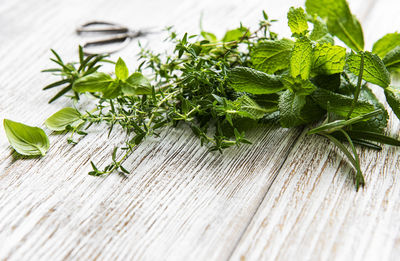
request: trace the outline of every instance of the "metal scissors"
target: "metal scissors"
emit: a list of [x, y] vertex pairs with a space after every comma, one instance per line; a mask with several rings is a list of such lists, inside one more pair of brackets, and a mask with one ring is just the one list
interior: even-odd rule
[[102, 21], [92, 21], [82, 25], [75, 30], [78, 35], [108, 35], [108, 37], [87, 42], [82, 45], [83, 49], [85, 55], [102, 54], [111, 54], [121, 50], [127, 46], [132, 39], [147, 35], [154, 32], [138, 30], [136, 31], [131, 30], [127, 27], [114, 23]]

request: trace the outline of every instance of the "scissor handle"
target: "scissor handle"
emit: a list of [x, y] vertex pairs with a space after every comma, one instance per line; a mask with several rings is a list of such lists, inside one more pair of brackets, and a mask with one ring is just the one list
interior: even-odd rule
[[[109, 22], [99, 21], [93, 21], [86, 23], [77, 28], [76, 31], [78, 34], [89, 33], [127, 33], [130, 31], [127, 27], [113, 23]], [[109, 26], [109, 28], [102, 28], [98, 29], [94, 28], [89, 28], [96, 25], [100, 25]]]

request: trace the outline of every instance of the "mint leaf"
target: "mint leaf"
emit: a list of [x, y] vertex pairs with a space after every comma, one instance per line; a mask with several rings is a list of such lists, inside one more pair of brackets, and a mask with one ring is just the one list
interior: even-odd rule
[[388, 103], [397, 117], [398, 118], [400, 119], [400, 88], [392, 86], [391, 86], [387, 88], [386, 87], [384, 94], [385, 92], [386, 99]]
[[281, 80], [284, 85], [287, 89], [289, 89], [297, 95], [304, 96], [309, 95], [315, 91], [317, 87], [309, 80], [303, 80], [298, 77], [299, 78], [293, 78], [288, 75], [282, 75]]
[[[364, 65], [363, 76], [362, 78], [366, 81], [371, 83], [376, 84], [384, 88], [386, 88], [390, 83], [390, 75], [384, 64], [380, 58], [376, 55], [369, 52], [364, 52]], [[352, 53], [348, 55], [347, 61], [348, 69], [357, 76], [360, 69], [361, 54]]]
[[397, 46], [385, 55], [382, 61], [389, 70], [396, 70], [400, 68], [400, 46]]
[[124, 95], [147, 95], [152, 93], [152, 88], [150, 83], [148, 79], [138, 72], [136, 72], [131, 75], [126, 81], [126, 82], [122, 84], [122, 91]]
[[282, 39], [274, 41], [270, 40], [264, 41], [258, 44], [255, 48], [251, 50], [250, 57], [255, 69], [262, 71], [269, 74], [273, 74], [277, 71], [285, 69], [289, 67], [290, 60], [290, 56], [294, 45], [293, 41], [286, 39]]
[[311, 41], [307, 38], [303, 37], [298, 39], [295, 43], [290, 61], [290, 71], [293, 78], [300, 76], [304, 80], [308, 79], [310, 75], [311, 68], [312, 62], [312, 46]]
[[355, 50], [360, 51], [364, 49], [364, 39], [362, 30], [361, 26], [359, 22], [351, 13], [348, 4], [345, 0], [306, 0], [306, 10], [308, 14], [317, 15], [322, 18], [327, 20], [327, 26], [330, 33], [336, 36], [341, 40], [349, 47]]
[[297, 126], [312, 122], [319, 119], [324, 113], [314, 102], [307, 97], [298, 95], [289, 90], [287, 90], [280, 95], [278, 107], [279, 107], [280, 117], [280, 125], [283, 127], [288, 128]]
[[244, 95], [234, 101], [224, 100], [224, 106], [220, 109], [226, 114], [230, 114], [234, 116], [244, 117], [245, 118], [249, 118], [255, 120], [262, 118], [265, 114], [273, 112], [277, 110], [277, 106], [269, 107], [271, 108], [266, 108], [261, 106], [255, 101], [248, 96]]
[[128, 78], [129, 74], [129, 71], [124, 61], [120, 58], [119, 58], [115, 66], [115, 73], [117, 78], [123, 81], [124, 81]]
[[266, 73], [249, 68], [245, 67], [236, 67], [230, 71], [229, 78], [230, 76], [230, 87], [237, 91], [242, 92], [246, 92], [254, 94], [266, 94], [275, 93], [280, 91], [284, 89], [283, 85], [277, 76], [266, 74]]
[[395, 47], [400, 46], [400, 33], [394, 32], [396, 33], [393, 33], [387, 34], [373, 44], [372, 52], [376, 54], [380, 57], [383, 58], [389, 52], [395, 48]]
[[36, 127], [32, 127], [21, 123], [6, 119], [4, 119], [3, 123], [6, 134], [10, 144], [18, 153], [22, 155], [33, 156], [39, 155], [44, 156], [49, 148], [49, 140], [47, 136], [44, 131], [40, 128]]
[[[326, 110], [334, 113], [338, 115], [343, 117], [347, 117], [347, 115], [351, 109], [353, 101], [353, 98], [326, 90], [318, 88], [311, 96], [314, 101], [320, 106]], [[352, 114], [354, 117], [362, 115], [371, 112], [375, 109], [373, 105], [364, 101], [358, 101], [355, 105], [354, 110]]]
[[308, 26], [306, 16], [303, 9], [301, 8], [302, 7], [298, 8], [291, 7], [289, 10], [288, 15], [287, 13], [288, 24], [291, 30], [294, 35], [300, 35], [306, 33], [308, 29]]
[[314, 26], [312, 31], [310, 35], [310, 39], [318, 43], [329, 43], [333, 45], [334, 41], [332, 35], [330, 34], [326, 24], [320, 17], [315, 17], [317, 18], [309, 19], [309, 21], [313, 23]]
[[84, 92], [104, 92], [113, 81], [112, 77], [108, 74], [100, 72], [96, 72], [80, 78], [75, 81], [73, 85], [73, 90], [77, 92], [83, 93]]
[[338, 46], [333, 46], [329, 44], [317, 44], [314, 49], [313, 53], [312, 66], [312, 70], [317, 74], [323, 74], [327, 75], [339, 73], [343, 71], [346, 61], [346, 49], [342, 47]]
[[76, 126], [82, 122], [80, 113], [75, 109], [70, 107], [67, 107], [62, 109], [55, 113], [46, 120], [45, 123], [46, 127], [54, 131], [64, 131], [68, 125], [73, 127]]
[[244, 27], [239, 27], [239, 28], [227, 31], [224, 36], [222, 40], [224, 42], [238, 41], [239, 40], [243, 38], [243, 37], [250, 36], [250, 33], [248, 29]]

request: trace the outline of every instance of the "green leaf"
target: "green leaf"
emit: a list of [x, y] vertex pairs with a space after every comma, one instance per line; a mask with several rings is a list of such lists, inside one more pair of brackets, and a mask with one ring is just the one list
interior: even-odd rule
[[387, 34], [380, 39], [378, 41], [374, 43], [372, 50], [372, 52], [382, 58], [386, 56], [387, 53], [391, 51], [398, 46], [400, 46], [400, 34], [396, 32], [394, 33]]
[[124, 61], [120, 58], [119, 58], [115, 66], [115, 73], [117, 78], [123, 81], [125, 81], [129, 76], [129, 71]]
[[332, 91], [337, 91], [339, 88], [341, 84], [341, 76], [338, 72], [338, 74], [324, 75], [318, 75], [311, 79], [311, 82], [318, 87], [321, 88]]
[[398, 118], [400, 119], [400, 88], [392, 86], [391, 86], [387, 88], [386, 87], [384, 94], [385, 92], [386, 99], [388, 103], [397, 117]]
[[369, 131], [359, 130], [351, 130], [347, 131], [349, 135], [353, 138], [353, 137], [357, 139], [373, 141], [385, 144], [396, 146], [400, 146], [400, 140], [384, 135], [383, 134]]
[[[353, 98], [326, 90], [318, 88], [311, 96], [314, 101], [320, 106], [325, 109], [338, 115], [343, 117], [347, 117], [348, 112], [352, 109]], [[354, 110], [352, 114], [354, 116], [364, 115], [363, 114], [371, 112], [375, 109], [373, 105], [364, 101], [358, 101], [355, 105]]]
[[269, 75], [260, 71], [245, 67], [236, 67], [230, 71], [229, 77], [230, 81], [230, 87], [237, 91], [242, 92], [246, 92], [254, 94], [266, 94], [275, 93], [280, 91], [285, 88], [278, 77], [273, 75]]
[[303, 80], [298, 77], [299, 78], [292, 78], [291, 76], [287, 75], [282, 75], [281, 80], [284, 86], [288, 89], [289, 89], [297, 95], [301, 95], [306, 96], [304, 95], [309, 95], [315, 91], [317, 87], [309, 80]]
[[[390, 83], [390, 74], [382, 61], [378, 56], [369, 52], [364, 52], [364, 65], [363, 76], [362, 78], [366, 81], [371, 83], [376, 84], [384, 88], [386, 88]], [[348, 69], [354, 74], [358, 75], [360, 68], [361, 54], [352, 53], [348, 55], [347, 61]]]
[[97, 72], [93, 73], [78, 79], [74, 82], [73, 86], [73, 90], [77, 92], [83, 93], [84, 92], [102, 92], [108, 88], [108, 87], [113, 81], [112, 77], [108, 74], [100, 72]]
[[239, 28], [227, 31], [224, 36], [222, 40], [224, 42], [238, 41], [244, 37], [250, 36], [250, 33], [248, 29], [244, 27], [241, 27]]
[[241, 96], [241, 97], [234, 101], [235, 105], [239, 108], [237, 114], [242, 117], [249, 118], [256, 120], [262, 118], [265, 114], [273, 112], [277, 110], [276, 106], [269, 108], [262, 107], [255, 101], [248, 96], [246, 95]]
[[295, 43], [290, 61], [290, 71], [293, 78], [300, 76], [304, 80], [308, 79], [310, 75], [311, 68], [312, 62], [312, 44], [308, 38], [303, 37], [298, 39]]
[[49, 140], [46, 134], [42, 129], [37, 127], [33, 127], [7, 119], [4, 119], [3, 123], [6, 134], [10, 144], [19, 154], [24, 155], [31, 156], [40, 155], [44, 156], [49, 148]]
[[216, 36], [212, 33], [204, 31], [201, 31], [201, 36], [206, 40], [207, 40], [212, 43], [213, 42], [217, 42], [218, 40]]
[[361, 52], [364, 48], [364, 39], [362, 30], [361, 26], [359, 22], [351, 13], [348, 4], [345, 0], [306, 0], [306, 12], [312, 15], [317, 15], [323, 19], [327, 19], [327, 25], [330, 33], [336, 36], [346, 44], [350, 48]]
[[330, 34], [326, 24], [319, 16], [315, 18], [308, 20], [313, 23], [314, 26], [312, 31], [310, 35], [311, 40], [321, 44], [324, 43], [329, 43], [333, 45], [334, 41], [332, 35]]
[[287, 128], [293, 127], [301, 125], [315, 121], [320, 119], [324, 113], [312, 100], [305, 96], [296, 95], [291, 90], [287, 90], [281, 94], [278, 106], [280, 113], [280, 123], [282, 127]]
[[287, 15], [288, 20], [288, 24], [291, 30], [294, 35], [300, 35], [306, 33], [308, 30], [308, 26], [306, 16], [303, 9], [301, 7], [297, 8], [291, 7]]
[[385, 65], [387, 69], [391, 70], [395, 70], [400, 69], [400, 46], [397, 46], [385, 55], [382, 61]]
[[339, 73], [343, 71], [346, 61], [346, 49], [342, 47], [338, 46], [333, 46], [329, 44], [317, 44], [314, 49], [312, 63], [312, 69], [314, 73], [319, 74], [323, 74], [327, 75]]
[[285, 69], [289, 67], [291, 53], [294, 45], [293, 41], [286, 39], [283, 39], [274, 41], [270, 40], [264, 41], [257, 45], [251, 50], [250, 57], [255, 69], [271, 74], [275, 73], [276, 71]]
[[74, 127], [81, 123], [82, 123], [81, 116], [79, 112], [76, 109], [69, 107], [62, 109], [55, 113], [46, 120], [45, 123], [46, 127], [54, 131], [61, 131], [65, 130], [67, 126], [71, 126]]
[[152, 88], [149, 80], [140, 73], [136, 72], [131, 75], [122, 86], [122, 91], [124, 95], [150, 95], [152, 92]]

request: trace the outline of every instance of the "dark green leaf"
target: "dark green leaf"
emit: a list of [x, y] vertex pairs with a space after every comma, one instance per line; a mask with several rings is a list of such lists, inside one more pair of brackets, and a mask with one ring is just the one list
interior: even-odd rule
[[4, 119], [3, 123], [6, 134], [11, 146], [20, 154], [25, 155], [32, 156], [39, 155], [44, 156], [49, 148], [49, 140], [46, 134], [42, 129], [37, 127], [33, 127], [7, 119]]
[[241, 92], [246, 92], [254, 94], [266, 94], [275, 93], [280, 91], [285, 88], [278, 77], [273, 75], [269, 75], [260, 71], [245, 67], [237, 67], [232, 69], [229, 75], [230, 85], [234, 90]]

